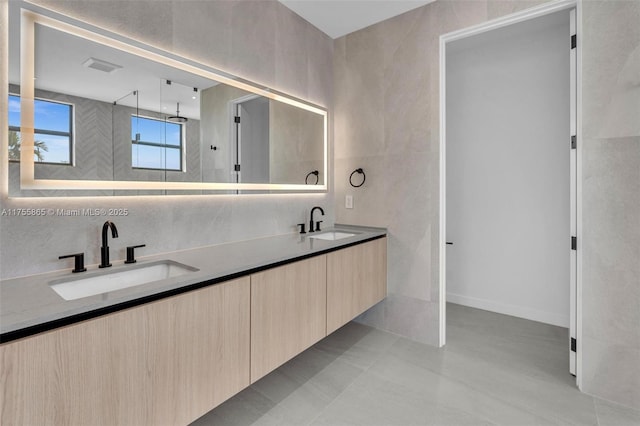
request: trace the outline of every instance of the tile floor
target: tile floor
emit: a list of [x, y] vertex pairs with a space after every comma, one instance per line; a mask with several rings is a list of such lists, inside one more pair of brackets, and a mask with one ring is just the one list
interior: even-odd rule
[[447, 346], [439, 349], [354, 322], [348, 324], [193, 423], [192, 426], [219, 425], [454, 425], [578, 425], [623, 426], [640, 425], [640, 412], [583, 394], [576, 389], [574, 378], [568, 372], [568, 349], [566, 343], [566, 329], [452, 304], [448, 304]]

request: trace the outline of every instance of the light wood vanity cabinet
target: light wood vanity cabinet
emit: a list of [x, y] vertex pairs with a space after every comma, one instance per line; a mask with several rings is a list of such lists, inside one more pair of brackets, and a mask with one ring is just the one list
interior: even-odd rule
[[362, 244], [353, 246], [327, 254], [327, 334], [330, 334], [386, 297], [387, 260], [386, 255], [386, 238], [381, 238]]
[[326, 256], [317, 256], [312, 258], [278, 267], [251, 275], [251, 382], [254, 382], [295, 356], [326, 336]]
[[306, 349], [384, 298], [386, 294], [386, 237], [266, 270], [244, 277], [199, 289], [0, 345], [0, 425], [186, 425]]
[[250, 282], [248, 276], [239, 279], [193, 291], [16, 341], [0, 346], [0, 368], [3, 385], [0, 399], [2, 416], [0, 423], [4, 425], [175, 425], [190, 423], [220, 403], [249, 385], [250, 328], [249, 319]]
[[277, 268], [271, 269], [251, 276], [251, 382], [254, 382], [350, 321], [386, 297], [386, 241], [385, 237]]

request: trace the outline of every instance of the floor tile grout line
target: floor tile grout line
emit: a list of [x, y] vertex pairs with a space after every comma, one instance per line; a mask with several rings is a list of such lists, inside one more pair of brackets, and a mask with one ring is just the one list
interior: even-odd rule
[[[339, 398], [342, 395], [354, 385], [360, 377], [362, 377], [375, 363], [378, 360], [386, 353], [401, 336], [396, 336], [396, 339], [386, 349], [375, 356], [372, 363], [361, 371], [351, 382], [348, 386], [347, 386], [332, 399], [330, 403], [325, 406], [307, 425], [311, 425], [331, 407]], [[346, 360], [342, 361], [345, 362], [353, 366], [356, 366]], [[336, 359], [340, 359], [344, 355], [345, 351]], [[386, 331], [384, 330], [375, 329], [378, 331], [382, 331], [386, 333]], [[388, 333], [391, 334], [396, 334], [394, 333]]]
[[[365, 368], [346, 388], [332, 399], [330, 403], [307, 424], [310, 425], [315, 421], [333, 405], [338, 398], [354, 385], [358, 378], [370, 371], [373, 366], [385, 355], [396, 356], [390, 352], [396, 342], [403, 339], [419, 345], [426, 345], [426, 343], [420, 342], [397, 334], [386, 330], [377, 330], [396, 336], [396, 339], [375, 357], [370, 365]], [[417, 364], [409, 363], [412, 367], [427, 371], [433, 374], [438, 375], [451, 381], [474, 391], [482, 393], [482, 390], [475, 387], [459, 379], [428, 368], [423, 367]], [[520, 410], [543, 419], [550, 420], [564, 421], [565, 420], [554, 417], [549, 418], [534, 412], [527, 407], [522, 407], [504, 400], [496, 395], [490, 394], [489, 396], [497, 401], [515, 409]], [[485, 421], [492, 423], [494, 422], [482, 416], [462, 410], [463, 413], [480, 418]], [[457, 408], [443, 404], [446, 408], [457, 410]], [[439, 351], [445, 351], [444, 347], [435, 349]], [[344, 354], [344, 351], [337, 359], [341, 358]], [[346, 360], [344, 361], [350, 364], [355, 365]]]
[[[256, 383], [277, 371], [290, 362], [295, 358], [300, 356], [304, 356], [305, 352], [315, 348], [315, 351], [316, 350], [325, 353], [329, 353], [317, 348], [316, 349], [314, 344], [301, 353], [297, 355], [292, 358], [268, 373], [249, 386], [251, 388], [255, 391], [274, 404], [274, 407], [280, 404], [282, 401], [277, 402], [273, 400], [267, 395], [256, 387], [254, 387], [255, 382]], [[316, 373], [311, 377], [307, 379], [302, 383], [296, 385], [296, 390], [299, 389], [310, 380], [318, 374], [323, 371], [337, 359], [340, 357], [333, 360]]]
[[[393, 344], [391, 344], [375, 358], [371, 364], [365, 369], [341, 392], [319, 413], [306, 425], [311, 425], [331, 407], [339, 398], [343, 394], [356, 383], [357, 379], [369, 372], [376, 363], [379, 362], [384, 355], [396, 356], [389, 351], [393, 348]], [[483, 415], [465, 410], [461, 410], [456, 407], [436, 402], [435, 405], [440, 405], [448, 410], [458, 411], [467, 415], [484, 421], [495, 426], [500, 426], [500, 423], [497, 423]], [[451, 381], [474, 391], [480, 391], [473, 387], [455, 378], [445, 376], [439, 373], [408, 362], [412, 368], [416, 368], [427, 371], [430, 373], [441, 376]], [[549, 420], [548, 418], [539, 415], [527, 409], [524, 409], [492, 395], [490, 397], [504, 404], [516, 409], [538, 417], [542, 419]], [[405, 339], [422, 345], [423, 343], [414, 341], [410, 339]], [[394, 343], [404, 337], [398, 336]], [[562, 419], [553, 418], [550, 420], [555, 420], [562, 421]], [[378, 376], [373, 370], [371, 374]], [[405, 387], [404, 385], [398, 384], [397, 385]], [[438, 350], [443, 350], [443, 348], [438, 348]], [[401, 359], [402, 362], [407, 362]], [[384, 380], [384, 378], [379, 379]]]
[[[505, 405], [517, 410], [522, 411], [545, 420], [555, 420], [562, 421], [562, 419], [558, 419], [554, 417], [550, 419], [535, 412], [527, 408], [521, 407], [503, 399], [491, 394], [489, 394], [457, 378], [445, 375], [439, 372], [429, 369], [420, 366], [400, 359], [400, 361], [405, 362], [411, 365], [411, 367], [420, 369], [449, 380], [454, 383], [471, 390], [485, 395]], [[459, 409], [451, 405], [438, 402], [438, 404], [449, 409], [456, 410], [466, 414], [483, 420], [495, 425], [500, 425], [500, 423], [496, 423], [482, 415], [464, 410]], [[405, 386], [396, 382], [396, 385], [405, 387]], [[437, 349], [442, 350], [442, 347]], [[374, 371], [372, 374], [376, 374]], [[396, 355], [390, 354], [392, 356]]]
[[[520, 410], [543, 419], [553, 421], [558, 421], [566, 423], [566, 419], [559, 418], [553, 415], [549, 416], [541, 415], [530, 408], [526, 406], [522, 406], [506, 400], [490, 391], [484, 390], [477, 387], [458, 378], [434, 369], [428, 368], [402, 359], [393, 354], [389, 354], [399, 359], [400, 361], [409, 363], [413, 367], [421, 369], [442, 377], [472, 390], [486, 395], [498, 401], [515, 409]], [[435, 350], [442, 351], [446, 351], [445, 347], [440, 348], [435, 348]], [[457, 354], [459, 355], [466, 356], [465, 354]], [[472, 414], [471, 412], [466, 414]]]
[[599, 412], [595, 397], [592, 397], [592, 401], [594, 409], [594, 411], [596, 419], [597, 426], [601, 426], [601, 424]]
[[498, 395], [495, 394], [489, 390], [483, 390], [474, 386], [471, 384], [464, 382], [460, 379], [441, 373], [436, 373], [443, 377], [453, 381], [470, 389], [474, 391], [482, 393], [504, 404], [513, 408], [517, 409], [546, 420], [555, 420], [567, 423], [566, 420], [552, 416], [541, 415], [533, 410], [529, 407], [520, 405], [504, 399]]
[[[330, 399], [329, 403], [307, 424], [311, 424], [318, 417], [341, 395], [366, 371], [368, 370], [373, 363], [382, 356], [383, 352], [377, 355], [371, 365], [365, 368], [362, 368], [360, 372], [349, 385], [334, 397]], [[328, 364], [310, 378], [296, 387], [296, 390], [301, 388], [305, 384], [309, 382], [314, 377], [327, 368], [337, 360], [341, 359], [345, 353], [343, 352], [335, 358]], [[267, 395], [262, 392], [252, 384], [250, 387], [269, 401], [275, 405], [269, 409], [269, 411], [281, 404], [284, 400], [278, 402], [274, 401]], [[346, 360], [341, 361], [353, 367], [360, 369], [360, 367]], [[322, 349], [316, 348], [319, 351], [331, 355], [331, 353]], [[282, 367], [281, 366], [269, 373], [270, 374]], [[315, 345], [308, 348], [309, 349], [313, 349]], [[398, 340], [398, 336], [394, 341], [394, 342]], [[268, 415], [268, 412], [264, 413]]]
[[[530, 328], [515, 334], [517, 340], [507, 339], [511, 344], [501, 348], [494, 345], [491, 333], [500, 333], [500, 327], [489, 329], [485, 340], [479, 328], [480, 339], [461, 333], [445, 347], [438, 348], [392, 332], [357, 323], [366, 328], [353, 327], [323, 348], [312, 346], [318, 353], [309, 355], [314, 367], [306, 374], [294, 374], [297, 370], [284, 370], [284, 377], [294, 380], [283, 388], [279, 403], [266, 396], [270, 387], [253, 388], [257, 396], [265, 399], [266, 404], [256, 412], [259, 416], [252, 424], [293, 420], [289, 415], [281, 418], [285, 400], [303, 387], [322, 397], [312, 410], [298, 413], [296, 422], [301, 425], [321, 424], [323, 418], [340, 422], [340, 412], [357, 408], [353, 404], [364, 392], [368, 394], [369, 380], [379, 379], [402, 387], [397, 390], [419, 405], [421, 401], [430, 402], [427, 412], [451, 412], [450, 422], [456, 413], [463, 419], [471, 415], [477, 423], [485, 422], [504, 426], [523, 423], [517, 419], [531, 416], [530, 423], [604, 426], [617, 409], [623, 419], [634, 419], [640, 411], [587, 394], [583, 395], [567, 377], [561, 376], [563, 361], [558, 354], [546, 357], [546, 346], [526, 357], [537, 344], [537, 340], [554, 343], [552, 336], [540, 335]], [[437, 390], [438, 378], [443, 379], [442, 386], [450, 390], [444, 399]], [[520, 341], [520, 337], [533, 334], [535, 338], [530, 347]], [[392, 423], [400, 418], [390, 417], [388, 421]], [[306, 366], [309, 361], [304, 361], [297, 368]], [[309, 397], [304, 389], [300, 397]], [[313, 361], [316, 354], [322, 354], [317, 361]], [[369, 416], [370, 421], [375, 423], [376, 417]], [[486, 402], [479, 406], [474, 400]], [[336, 382], [336, 374], [343, 377]], [[424, 384], [423, 374], [429, 379]], [[385, 389], [382, 382], [377, 388]], [[367, 418], [366, 409], [361, 415]], [[457, 400], [458, 393], [464, 397]], [[295, 398], [288, 403], [297, 403]]]
[[594, 403], [598, 401], [602, 401], [625, 410], [628, 410], [632, 412], [637, 416], [640, 416], [640, 409], [638, 409], [616, 402], [603, 398], [598, 397], [587, 393], [584, 394], [594, 397]]
[[311, 425], [321, 416], [325, 413], [327, 409], [333, 405], [348, 389], [352, 387], [357, 380], [364, 374], [366, 370], [362, 370], [354, 379], [354, 380], [333, 398], [322, 410], [309, 421], [306, 425]]

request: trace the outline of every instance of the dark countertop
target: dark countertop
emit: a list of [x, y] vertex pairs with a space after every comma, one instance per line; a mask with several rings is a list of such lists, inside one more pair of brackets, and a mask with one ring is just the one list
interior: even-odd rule
[[138, 258], [138, 265], [164, 260], [176, 261], [199, 270], [175, 277], [69, 301], [65, 300], [49, 287], [52, 281], [58, 282], [66, 278], [75, 279], [115, 272], [132, 266], [120, 261], [112, 262], [114, 266], [108, 270], [98, 270], [97, 265], [88, 266], [88, 271], [78, 274], [72, 274], [70, 269], [0, 281], [0, 343], [6, 342], [157, 300], [218, 283], [288, 263], [319, 255], [386, 236], [386, 229], [343, 225], [337, 225], [316, 234], [334, 231], [350, 232], [356, 235], [335, 241], [310, 238], [311, 234], [289, 234], [210, 246]]

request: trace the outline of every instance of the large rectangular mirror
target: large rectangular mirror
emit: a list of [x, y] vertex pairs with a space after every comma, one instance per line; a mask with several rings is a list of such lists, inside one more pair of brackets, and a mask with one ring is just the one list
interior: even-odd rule
[[9, 136], [8, 140], [10, 188], [19, 184], [20, 190], [111, 191], [118, 194], [130, 191], [186, 191], [190, 193], [276, 191], [327, 191], [327, 111], [322, 108], [251, 83], [203, 65], [47, 11], [21, 3], [22, 8], [13, 7], [11, 23], [21, 22], [19, 32], [14, 24], [10, 31], [9, 102]]

